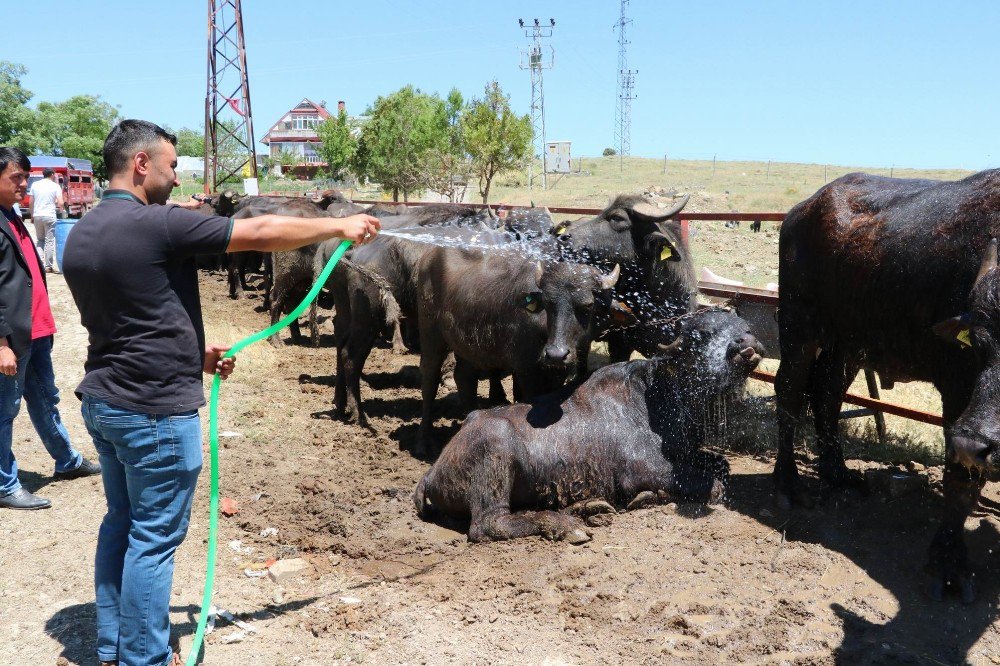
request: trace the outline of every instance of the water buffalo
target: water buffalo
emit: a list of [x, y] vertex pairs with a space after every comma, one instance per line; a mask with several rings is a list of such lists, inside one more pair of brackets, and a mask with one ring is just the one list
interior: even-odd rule
[[424, 520], [448, 518], [468, 521], [470, 541], [500, 540], [533, 535], [585, 541], [583, 521], [559, 510], [569, 507], [586, 511], [613, 506], [632, 508], [659, 500], [714, 501], [721, 497], [729, 467], [724, 458], [699, 449], [698, 428], [692, 417], [717, 396], [742, 391], [749, 372], [758, 364], [762, 350], [745, 323], [730, 311], [714, 309], [685, 316], [679, 324], [679, 337], [652, 359], [613, 364], [597, 370], [583, 384], [533, 399], [528, 403], [473, 412], [419, 483], [414, 496], [417, 512]]
[[576, 372], [579, 357], [586, 355], [592, 338], [595, 300], [611, 301], [611, 291], [620, 276], [617, 266], [609, 275], [589, 266], [562, 261], [528, 259], [520, 253], [528, 249], [498, 242], [495, 250], [434, 247], [421, 257], [416, 267], [423, 409], [417, 447], [418, 454], [426, 451], [430, 441], [434, 401], [440, 380], [441, 366], [450, 350], [456, 357], [455, 379], [463, 412], [473, 408], [480, 373], [513, 373], [516, 399], [529, 398], [559, 386]]
[[697, 284], [689, 250], [682, 237], [679, 223], [673, 219], [686, 205], [688, 196], [670, 208], [660, 209], [642, 195], [620, 195], [596, 217], [558, 226], [560, 239], [573, 257], [607, 270], [615, 264], [621, 265], [622, 275], [614, 295], [634, 313], [640, 325], [629, 329], [611, 331], [607, 336], [612, 361], [626, 360], [634, 349], [648, 356], [657, 352], [653, 341], [660, 336], [645, 329], [641, 324], [675, 316], [693, 310], [696, 304]]
[[1000, 171], [992, 169], [955, 182], [890, 178], [854, 173], [835, 180], [789, 211], [781, 228], [779, 246], [779, 331], [782, 362], [776, 380], [779, 427], [778, 456], [773, 476], [782, 503], [809, 502], [799, 483], [793, 448], [796, 423], [808, 398], [814, 415], [819, 447], [818, 470], [825, 489], [857, 480], [845, 466], [837, 431], [841, 399], [862, 361], [888, 381], [931, 381], [942, 396], [947, 453], [944, 475], [945, 516], [930, 548], [931, 594], [940, 598], [948, 585], [955, 585], [966, 602], [974, 596], [963, 534], [964, 521], [975, 506], [985, 479], [997, 475], [1000, 411], [1000, 293], [995, 240], [1000, 231]]
[[[392, 328], [394, 351], [406, 352], [406, 343], [417, 347], [415, 326], [404, 336], [402, 322], [415, 322], [417, 317], [415, 267], [422, 255], [434, 247], [433, 240], [472, 226], [486, 233], [498, 224], [489, 212], [470, 207], [427, 206], [409, 209], [399, 213], [381, 217], [383, 233], [368, 244], [351, 248], [345, 257], [349, 262], [338, 266], [327, 283], [335, 305], [334, 326], [338, 357], [335, 392], [335, 409], [343, 419], [366, 426], [366, 419], [361, 407], [360, 380], [364, 364], [376, 341], [387, 328]], [[318, 269], [336, 246], [327, 244], [316, 260]], [[391, 232], [420, 229], [419, 241], [412, 235], [391, 236]], [[499, 384], [495, 381], [490, 391], [496, 396]]]

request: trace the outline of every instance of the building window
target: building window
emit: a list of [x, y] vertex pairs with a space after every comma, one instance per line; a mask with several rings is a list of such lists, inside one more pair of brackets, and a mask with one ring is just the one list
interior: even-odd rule
[[294, 116], [292, 122], [292, 129], [300, 130], [313, 129], [318, 123], [318, 117], [314, 116]]

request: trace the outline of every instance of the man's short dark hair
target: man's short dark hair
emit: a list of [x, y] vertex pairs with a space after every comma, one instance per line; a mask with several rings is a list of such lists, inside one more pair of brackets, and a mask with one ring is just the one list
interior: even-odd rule
[[157, 149], [160, 141], [165, 140], [176, 146], [177, 142], [177, 137], [151, 122], [134, 119], [125, 119], [114, 126], [104, 142], [103, 151], [104, 162], [108, 173], [114, 175], [127, 170], [135, 154], [139, 152], [151, 152]]
[[19, 166], [25, 171], [30, 171], [30, 162], [27, 156], [20, 150], [14, 147], [6, 146], [0, 146], [0, 173], [6, 170], [9, 164], [15, 164]]
[[50, 168], [44, 168], [42, 174], [43, 178], [50, 178], [54, 173], [54, 171]]

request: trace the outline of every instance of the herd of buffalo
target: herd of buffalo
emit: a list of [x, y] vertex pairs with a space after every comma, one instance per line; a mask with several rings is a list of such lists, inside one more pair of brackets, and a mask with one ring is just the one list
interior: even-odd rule
[[[676, 218], [688, 199], [667, 207], [638, 195], [621, 195], [593, 218], [555, 224], [544, 208], [518, 208], [497, 214], [487, 207], [376, 205], [366, 211], [380, 218], [384, 232], [368, 244], [351, 248], [332, 275], [319, 302], [333, 309], [337, 358], [335, 408], [346, 421], [367, 426], [359, 385], [366, 360], [378, 340], [391, 339], [394, 350], [420, 353], [422, 412], [414, 454], [437, 456], [413, 495], [421, 518], [466, 526], [473, 542], [535, 535], [583, 542], [594, 515], [666, 501], [717, 502], [724, 494], [729, 470], [725, 457], [703, 449], [697, 417], [711, 401], [740, 395], [764, 351], [748, 324], [727, 307], [699, 305], [692, 259]], [[975, 597], [963, 529], [986, 480], [1000, 477], [1000, 283], [996, 240], [1000, 233], [1000, 169], [948, 182], [850, 174], [830, 183], [788, 212], [779, 235], [779, 315], [780, 363], [776, 384], [779, 437], [774, 477], [779, 504], [789, 507], [812, 502], [799, 479], [794, 456], [795, 429], [808, 403], [815, 420], [822, 491], [828, 492], [859, 482], [845, 464], [837, 434], [842, 395], [862, 367], [878, 371], [883, 381], [929, 381], [942, 393], [945, 429], [944, 518], [930, 548], [931, 594], [939, 599], [951, 587], [968, 603]], [[247, 271], [263, 269], [272, 323], [299, 303], [338, 244], [331, 242], [270, 256], [247, 253], [206, 260], [228, 269], [231, 297], [241, 297]], [[364, 210], [333, 190], [314, 198], [241, 196], [227, 191], [205, 202], [205, 210], [237, 218], [272, 213], [310, 217], [347, 215]], [[451, 371], [461, 409], [470, 416], [442, 450], [434, 433], [435, 400], [446, 371]], [[606, 340], [612, 363], [590, 373], [587, 360], [592, 341]], [[478, 410], [480, 380], [488, 381], [487, 408]], [[312, 343], [319, 344], [315, 304], [309, 315]], [[508, 401], [501, 379], [513, 376], [513, 402]], [[649, 360], [629, 360], [636, 350]]]

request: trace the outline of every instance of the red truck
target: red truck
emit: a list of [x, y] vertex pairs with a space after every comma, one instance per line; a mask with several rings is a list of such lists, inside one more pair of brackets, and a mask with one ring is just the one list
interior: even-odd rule
[[[55, 172], [57, 181], [62, 188], [64, 201], [71, 217], [78, 217], [95, 205], [93, 168], [91, 162], [84, 159], [39, 155], [29, 156], [31, 167], [28, 184], [29, 192], [31, 184], [42, 178], [43, 169], [50, 168]], [[26, 194], [20, 204], [22, 215], [28, 217], [30, 210], [30, 195]]]

